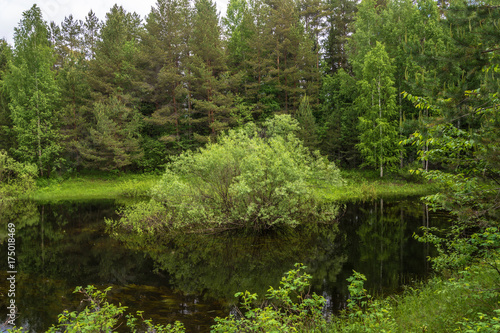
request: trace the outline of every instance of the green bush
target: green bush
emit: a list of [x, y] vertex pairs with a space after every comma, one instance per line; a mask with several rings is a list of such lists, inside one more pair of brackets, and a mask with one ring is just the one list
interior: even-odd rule
[[[342, 183], [339, 171], [336, 166], [317, 154], [311, 154], [294, 133], [298, 128], [298, 123], [289, 116], [282, 115], [266, 122], [261, 130], [251, 123], [240, 129], [231, 131], [220, 137], [217, 143], [211, 143], [195, 152], [185, 152], [169, 165], [163, 177], [157, 186], [152, 189], [151, 209], [142, 205], [129, 208], [124, 211], [120, 223], [136, 230], [143, 225], [150, 230], [161, 228], [209, 230], [222, 230], [244, 227], [258, 231], [277, 226], [294, 226], [307, 221], [328, 222], [336, 218], [337, 208], [332, 204], [321, 204], [314, 195], [313, 188], [321, 184], [338, 185]], [[155, 214], [169, 219], [156, 219], [136, 213], [137, 209], [153, 210], [158, 213], [158, 202], [164, 207], [166, 214]]]
[[301, 264], [295, 264], [295, 268], [286, 273], [280, 282], [280, 286], [278, 289], [270, 288], [265, 298], [270, 302], [267, 306], [261, 307], [253, 307], [253, 303], [257, 300], [257, 294], [253, 294], [247, 291], [243, 292], [238, 292], [234, 297], [241, 297], [241, 303], [244, 314], [240, 312], [239, 319], [232, 315], [223, 319], [217, 318], [214, 320], [218, 323], [212, 326], [212, 332], [283, 332], [318, 331], [326, 326], [326, 321], [322, 313], [322, 309], [326, 302], [324, 298], [315, 294], [310, 295], [308, 292], [310, 286], [309, 282], [311, 275], [302, 272], [307, 268]]
[[[62, 332], [71, 333], [114, 332], [122, 324], [119, 320], [126, 316], [126, 325], [132, 333], [140, 332], [151, 333], [180, 333], [185, 331], [183, 324], [177, 321], [172, 325], [155, 325], [149, 319], [145, 320], [142, 316], [143, 311], [138, 311], [137, 315], [141, 320], [131, 314], [125, 315], [127, 307], [121, 305], [117, 306], [107, 301], [107, 294], [111, 289], [111, 287], [106, 288], [103, 292], [92, 286], [87, 286], [87, 288], [77, 287], [73, 293], [81, 293], [84, 297], [84, 301], [89, 303], [82, 311], [76, 311], [70, 312], [66, 310], [58, 315], [58, 324], [49, 328], [45, 333], [53, 333]], [[8, 330], [8, 332], [15, 333], [21, 333], [25, 332], [22, 327]]]
[[36, 189], [35, 178], [39, 172], [35, 164], [24, 164], [16, 161], [5, 152], [0, 150], [0, 202], [8, 198], [12, 198], [22, 194], [28, 194]]

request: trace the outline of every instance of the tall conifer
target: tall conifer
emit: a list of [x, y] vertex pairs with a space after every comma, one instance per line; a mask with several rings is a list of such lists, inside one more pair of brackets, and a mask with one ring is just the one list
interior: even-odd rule
[[206, 141], [209, 136], [213, 136], [230, 126], [233, 121], [231, 114], [233, 103], [233, 96], [228, 92], [232, 79], [227, 69], [226, 56], [221, 35], [221, 28], [215, 3], [210, 0], [196, 0], [193, 19], [193, 30], [189, 43], [192, 54], [189, 61], [189, 68], [191, 73], [190, 82], [190, 90], [193, 101], [193, 112], [191, 120], [196, 129], [195, 136], [198, 141]]

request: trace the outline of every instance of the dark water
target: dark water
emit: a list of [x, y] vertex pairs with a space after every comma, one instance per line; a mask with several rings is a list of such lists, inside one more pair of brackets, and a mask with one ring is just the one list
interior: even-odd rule
[[114, 218], [117, 205], [113, 202], [62, 203], [42, 205], [31, 203], [19, 203], [0, 212], [0, 265], [1, 271], [0, 320], [5, 318], [7, 303], [7, 222], [16, 223], [17, 286], [15, 299], [21, 315], [15, 322], [35, 332], [41, 332], [57, 321], [57, 314], [66, 309], [71, 311], [82, 307], [81, 298], [72, 293], [76, 286], [94, 285], [101, 287], [113, 286], [108, 299], [128, 307], [130, 312], [142, 310], [157, 323], [170, 323], [176, 320], [181, 320], [189, 331], [208, 331], [215, 316], [226, 317], [236, 303], [235, 292], [248, 290], [263, 295], [270, 286], [278, 287], [281, 276], [297, 262], [306, 264], [312, 277], [312, 290], [326, 298], [328, 302], [325, 314], [334, 313], [344, 307], [348, 295], [346, 278], [351, 275], [353, 269], [366, 275], [368, 279], [366, 286], [372, 294], [383, 295], [398, 292], [402, 285], [425, 277], [430, 272], [426, 257], [432, 253], [428, 246], [413, 240], [412, 235], [421, 225], [442, 226], [447, 218], [441, 215], [429, 213], [417, 199], [397, 201], [377, 200], [369, 203], [347, 204], [338, 223], [305, 227], [257, 235], [240, 233], [217, 235], [184, 235], [169, 239], [128, 235], [110, 236], [106, 231], [104, 218]]

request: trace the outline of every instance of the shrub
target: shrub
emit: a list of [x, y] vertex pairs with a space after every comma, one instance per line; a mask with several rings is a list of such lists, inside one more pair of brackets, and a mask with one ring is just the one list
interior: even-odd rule
[[222, 319], [217, 317], [215, 320], [218, 324], [212, 326], [212, 332], [290, 332], [319, 330], [326, 325], [326, 321], [322, 313], [322, 309], [326, 302], [324, 298], [315, 294], [309, 295], [309, 281], [312, 277], [303, 271], [307, 268], [301, 264], [295, 264], [295, 268], [286, 273], [280, 282], [280, 286], [278, 289], [270, 288], [265, 298], [271, 303], [263, 307], [253, 307], [253, 303], [257, 300], [257, 294], [253, 294], [247, 291], [243, 292], [238, 292], [234, 297], [241, 297], [244, 314], [240, 313], [239, 319], [233, 315]]
[[0, 150], [0, 202], [8, 198], [12, 198], [21, 194], [31, 193], [35, 188], [35, 178], [38, 172], [36, 165], [32, 164], [24, 164], [16, 161], [5, 152]]
[[[152, 201], [148, 204], [157, 208], [159, 202], [168, 213], [155, 215], [170, 217], [165, 220], [159, 220], [155, 223], [157, 227], [214, 230], [222, 230], [245, 227], [259, 231], [276, 226], [295, 226], [308, 220], [322, 222], [333, 221], [337, 212], [336, 206], [329, 204], [321, 204], [313, 194], [313, 187], [322, 184], [342, 184], [339, 169], [317, 153], [311, 153], [294, 134], [298, 127], [298, 123], [289, 116], [278, 116], [264, 124], [264, 128], [260, 129], [251, 123], [240, 129], [231, 131], [220, 137], [218, 143], [211, 143], [195, 152], [185, 152], [169, 165], [161, 181], [152, 191]], [[122, 215], [121, 224], [135, 228], [142, 225], [146, 216], [137, 219], [138, 214], [132, 212], [146, 207], [137, 206], [127, 209]], [[149, 216], [146, 225], [151, 229], [151, 220]]]

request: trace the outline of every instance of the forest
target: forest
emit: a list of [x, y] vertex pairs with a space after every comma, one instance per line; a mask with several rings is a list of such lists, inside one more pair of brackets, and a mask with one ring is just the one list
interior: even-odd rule
[[[411, 237], [434, 246], [438, 255], [428, 259], [439, 277], [402, 295], [383, 300], [373, 299], [364, 287], [365, 276], [355, 271], [348, 281], [349, 296], [340, 315], [328, 321], [322, 310], [326, 300], [320, 296], [306, 294], [310, 277], [301, 263], [284, 275], [280, 288], [268, 290], [269, 306], [254, 308], [257, 296], [248, 291], [237, 293], [244, 315], [215, 320], [212, 331], [242, 331], [423, 332], [428, 331], [497, 332], [499, 327], [500, 235], [498, 228], [500, 199], [500, 97], [500, 0], [230, 0], [223, 18], [212, 0], [159, 0], [144, 19], [117, 4], [110, 9], [102, 21], [91, 10], [84, 20], [75, 20], [70, 12], [63, 22], [46, 22], [37, 4], [24, 12], [14, 32], [14, 45], [0, 39], [0, 200], [21, 195], [52, 179], [96, 173], [117, 175], [164, 174], [156, 185], [148, 187], [147, 201], [139, 201], [118, 210], [118, 218], [105, 220], [114, 235], [147, 250], [197, 233], [265, 235], [299, 227], [312, 228], [334, 221], [342, 208], [327, 192], [350, 190], [342, 176], [365, 169], [380, 180], [390, 177], [431, 184], [437, 188], [424, 199], [426, 212], [447, 212], [450, 223], [444, 230], [425, 226]], [[91, 303], [81, 314], [64, 312], [53, 331], [74, 329], [90, 315], [101, 319], [100, 325], [113, 325], [126, 310], [105, 301], [108, 290], [76, 288]], [[182, 323], [160, 328], [146, 321], [147, 331], [183, 331]], [[133, 332], [139, 319], [131, 317], [129, 326]], [[133, 181], [127, 190], [138, 192]], [[289, 298], [290, 291], [299, 292], [297, 297]]]
[[[172, 156], [215, 140], [220, 133], [251, 121], [261, 123], [276, 114], [289, 114], [299, 121], [301, 128], [299, 136], [310, 149], [317, 150], [343, 168], [372, 168], [383, 176], [384, 170], [408, 167], [440, 142], [429, 140], [433, 133], [456, 139], [475, 136], [488, 122], [488, 108], [494, 105], [498, 86], [498, 7], [491, 2], [379, 1], [321, 0], [230, 1], [226, 17], [221, 18], [212, 1], [168, 1], [160, 0], [144, 20], [116, 4], [101, 22], [91, 10], [83, 22], [68, 15], [63, 22], [46, 24], [37, 5], [24, 12], [14, 35], [14, 45], [1, 41], [0, 148], [17, 161], [36, 165], [40, 176], [78, 172], [83, 170], [150, 171], [163, 168]], [[443, 167], [443, 162], [437, 157], [428, 159], [421, 167], [425, 169]], [[413, 144], [400, 144], [411, 137]], [[449, 149], [458, 154], [460, 149]]]

